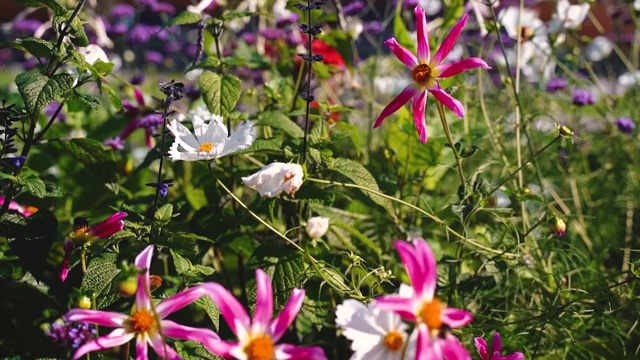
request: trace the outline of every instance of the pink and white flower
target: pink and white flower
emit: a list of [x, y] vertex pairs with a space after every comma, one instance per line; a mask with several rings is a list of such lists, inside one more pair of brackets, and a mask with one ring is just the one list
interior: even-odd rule
[[433, 252], [425, 240], [418, 238], [411, 243], [397, 239], [394, 244], [404, 264], [412, 286], [412, 294], [397, 294], [378, 297], [375, 301], [374, 305], [382, 310], [395, 312], [404, 319], [416, 323], [418, 331], [418, 336], [416, 352], [416, 359], [470, 359], [469, 354], [456, 338], [447, 330], [463, 327], [471, 322], [473, 314], [467, 311], [448, 307], [435, 296], [437, 277], [436, 260]]
[[190, 304], [206, 294], [205, 288], [198, 286], [188, 289], [163, 300], [155, 305], [155, 313], [151, 303], [149, 281], [149, 269], [153, 253], [153, 245], [150, 245], [135, 258], [135, 266], [145, 272], [137, 275], [138, 285], [135, 302], [130, 315], [112, 312], [93, 310], [73, 309], [63, 316], [64, 320], [68, 322], [81, 322], [116, 328], [108, 334], [89, 341], [78, 349], [74, 355], [73, 360], [78, 359], [88, 353], [122, 345], [136, 338], [136, 360], [148, 360], [148, 344], [152, 347], [159, 357], [165, 359], [181, 359], [175, 350], [165, 343], [164, 338], [170, 338], [200, 342], [206, 342], [212, 339], [219, 339], [218, 335], [208, 329], [194, 328], [178, 324], [164, 318]]
[[374, 128], [380, 126], [385, 119], [396, 111], [410, 100], [413, 100], [413, 112], [415, 124], [421, 142], [425, 143], [427, 139], [427, 132], [425, 118], [427, 92], [431, 93], [437, 100], [450, 109], [462, 119], [465, 114], [465, 109], [461, 102], [449, 95], [438, 83], [438, 79], [447, 78], [477, 67], [481, 67], [485, 69], [490, 69], [483, 59], [475, 58], [467, 58], [452, 64], [446, 64], [442, 63], [454, 46], [468, 20], [468, 14], [464, 15], [447, 36], [440, 47], [432, 58], [430, 54], [426, 16], [425, 11], [417, 6], [414, 11], [417, 18], [417, 56], [399, 44], [397, 40], [393, 37], [385, 41], [385, 45], [410, 69], [413, 82], [404, 89], [391, 103], [386, 106], [374, 124]]
[[502, 344], [501, 340], [500, 335], [496, 330], [493, 336], [491, 351], [490, 353], [487, 343], [484, 339], [480, 337], [476, 337], [474, 340], [474, 344], [478, 353], [480, 356], [480, 360], [524, 360], [524, 356], [521, 352], [517, 352], [504, 356], [501, 355], [502, 349]]
[[262, 197], [275, 197], [283, 191], [293, 197], [303, 183], [304, 172], [300, 164], [273, 162], [257, 172], [247, 177], [242, 177], [243, 184], [259, 192]]
[[208, 294], [218, 306], [220, 312], [237, 338], [238, 342], [228, 342], [210, 337], [203, 345], [211, 352], [223, 357], [244, 360], [269, 359], [276, 360], [327, 360], [321, 347], [300, 347], [288, 344], [276, 344], [294, 320], [302, 305], [305, 294], [304, 290], [294, 289], [289, 300], [281, 312], [275, 319], [271, 320], [273, 312], [273, 295], [271, 281], [263, 270], [257, 269], [256, 274], [257, 289], [256, 296], [256, 304], [253, 321], [242, 306], [230, 292], [218, 283], [206, 283], [202, 285], [206, 290]]

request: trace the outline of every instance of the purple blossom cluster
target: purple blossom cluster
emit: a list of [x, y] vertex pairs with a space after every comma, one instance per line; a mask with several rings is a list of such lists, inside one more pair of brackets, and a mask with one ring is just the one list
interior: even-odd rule
[[96, 328], [86, 323], [70, 322], [72, 323], [55, 323], [50, 326], [49, 335], [55, 342], [65, 347], [70, 347], [74, 349], [78, 348], [96, 335]]

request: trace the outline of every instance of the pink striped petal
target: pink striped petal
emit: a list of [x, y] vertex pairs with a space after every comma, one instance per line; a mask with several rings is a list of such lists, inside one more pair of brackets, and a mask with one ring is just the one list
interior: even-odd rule
[[417, 319], [413, 309], [414, 299], [410, 298], [403, 297], [396, 295], [386, 295], [375, 298], [374, 303], [375, 307], [381, 310], [386, 311], [393, 312], [397, 314], [406, 320], [415, 322]]
[[160, 319], [163, 319], [174, 312], [179, 310], [199, 299], [201, 297], [207, 294], [207, 291], [201, 286], [196, 286], [180, 292], [172, 296], [161, 301], [156, 307], [157, 314]]
[[[154, 350], [156, 352], [160, 359], [177, 360], [181, 360], [181, 358], [173, 348], [164, 342], [162, 337], [159, 333], [155, 333], [150, 337], [149, 342]], [[146, 356], [145, 358], [140, 360], [147, 360]]]
[[443, 61], [453, 48], [459, 37], [461, 32], [466, 24], [468, 20], [468, 14], [464, 14], [460, 20], [451, 30], [437, 51], [432, 61], [433, 64], [438, 65]]
[[138, 309], [150, 309], [150, 299], [148, 293], [150, 292], [149, 287], [149, 270], [153, 254], [153, 245], [149, 245], [136, 257], [135, 261], [135, 265], [139, 270], [144, 270], [144, 274], [140, 274], [137, 276], [138, 282], [138, 288], [136, 292], [136, 305]]
[[436, 100], [440, 102], [451, 110], [458, 116], [464, 119], [465, 111], [464, 107], [461, 102], [456, 99], [452, 97], [437, 84], [437, 87], [428, 89], [429, 92], [433, 94]]
[[434, 253], [426, 241], [421, 238], [415, 238], [413, 242], [415, 249], [415, 255], [418, 262], [422, 264], [423, 273], [422, 280], [424, 284], [423, 291], [419, 296], [424, 299], [431, 301], [435, 292], [437, 281], [437, 264]]
[[462, 344], [458, 340], [456, 337], [451, 334], [447, 334], [445, 339], [441, 340], [441, 347], [444, 357], [449, 360], [471, 360], [471, 357]]
[[467, 58], [452, 64], [442, 64], [437, 66], [434, 72], [436, 73], [438, 78], [445, 78], [453, 76], [465, 71], [479, 67], [486, 69], [491, 69], [491, 67], [483, 60], [479, 58]]
[[90, 352], [102, 350], [119, 346], [124, 344], [130, 341], [135, 337], [135, 333], [127, 333], [124, 328], [120, 328], [114, 330], [106, 336], [101, 337], [89, 341], [80, 347], [75, 353], [73, 359], [75, 360], [80, 358]]
[[234, 358], [232, 353], [234, 349], [236, 349], [239, 345], [236, 343], [231, 343], [221, 340], [215, 340], [210, 338], [201, 344], [207, 349], [207, 350], [213, 354], [217, 355], [224, 358]]
[[486, 341], [482, 338], [481, 337], [478, 337], [474, 338], [474, 344], [479, 355], [481, 360], [487, 360], [489, 359], [488, 354], [488, 349]]
[[427, 132], [425, 116], [427, 95], [426, 90], [421, 92], [415, 92], [413, 99], [413, 113], [415, 125], [419, 136], [420, 141], [423, 143], [427, 143]]
[[234, 334], [238, 335], [238, 327], [240, 326], [245, 329], [249, 329], [251, 321], [246, 311], [233, 295], [221, 285], [216, 283], [205, 283], [201, 285], [207, 291], [207, 295], [210, 296], [214, 303], [219, 307], [219, 311], [226, 321]]
[[145, 339], [146, 335], [140, 335], [137, 337], [136, 346], [136, 360], [148, 360], [148, 345], [146, 340]]
[[276, 360], [327, 360], [326, 356], [322, 348], [317, 346], [311, 347], [300, 347], [288, 344], [280, 344], [275, 347], [276, 355]]
[[265, 329], [269, 326], [273, 313], [273, 294], [271, 280], [264, 271], [260, 269], [256, 269], [257, 294], [256, 297], [256, 306], [252, 324], [260, 324], [261, 328]]
[[414, 11], [416, 18], [417, 47], [417, 58], [420, 63], [429, 63], [430, 59], [430, 52], [429, 45], [428, 30], [425, 12], [422, 8], [416, 7]]
[[524, 360], [524, 355], [520, 352], [516, 352], [503, 357], [502, 356], [502, 360]]
[[396, 39], [392, 37], [388, 39], [383, 43], [394, 53], [394, 55], [410, 69], [413, 69], [418, 63], [418, 62], [414, 54], [399, 44]]
[[441, 321], [451, 328], [459, 328], [467, 325], [471, 322], [473, 318], [473, 314], [467, 311], [453, 308], [445, 308], [440, 315]]
[[380, 115], [377, 119], [373, 127], [376, 128], [381, 125], [384, 120], [390, 115], [394, 113], [411, 99], [417, 91], [413, 86], [414, 85], [409, 85], [394, 99], [385, 107]]
[[162, 330], [165, 336], [176, 339], [193, 341], [201, 343], [220, 340], [220, 337], [216, 333], [209, 329], [203, 328], [197, 328], [181, 325], [169, 320], [162, 320], [161, 323]]
[[122, 327], [124, 322], [128, 319], [128, 316], [120, 313], [110, 312], [95, 310], [72, 309], [63, 316], [64, 320], [68, 322], [82, 322], [110, 327]]
[[305, 291], [300, 289], [294, 289], [286, 305], [277, 317], [272, 321], [270, 326], [271, 336], [274, 342], [280, 339], [280, 338], [296, 317], [302, 305], [305, 295]]
[[426, 324], [420, 323], [417, 330], [418, 334], [416, 348], [416, 359], [442, 359], [442, 355], [438, 356], [439, 350], [431, 340], [429, 330]]
[[492, 351], [495, 352], [501, 353], [502, 351], [502, 344], [500, 334], [496, 331], [494, 331], [492, 343]]
[[423, 263], [419, 261], [414, 246], [403, 240], [395, 240], [394, 244], [408, 275], [416, 297], [421, 298], [424, 290], [424, 283], [423, 279], [427, 276], [426, 270]]

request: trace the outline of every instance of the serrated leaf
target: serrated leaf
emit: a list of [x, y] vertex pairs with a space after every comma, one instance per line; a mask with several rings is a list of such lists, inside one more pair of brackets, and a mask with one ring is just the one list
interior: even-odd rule
[[273, 111], [267, 111], [259, 114], [258, 119], [256, 125], [261, 126], [270, 126], [270, 127], [282, 130], [283, 132], [291, 137], [296, 138], [302, 138], [304, 135], [304, 130], [297, 124], [288, 117], [281, 112]]
[[168, 26], [179, 25], [183, 25], [194, 24], [198, 22], [202, 19], [201, 15], [198, 14], [190, 11], [183, 11], [180, 13], [171, 20], [167, 25]]
[[195, 302], [203, 308], [211, 320], [212, 321], [214, 330], [217, 331], [219, 328], [219, 322], [220, 314], [218, 306], [215, 304], [209, 296], [203, 296]]
[[180, 341], [173, 344], [177, 352], [181, 359], [186, 360], [224, 360], [224, 358], [219, 357], [210, 353], [206, 349], [201, 343], [192, 341]]
[[104, 253], [99, 256], [91, 260], [82, 281], [80, 289], [84, 292], [92, 293], [97, 297], [96, 308], [101, 309], [107, 307], [119, 298], [117, 291], [117, 277], [121, 270], [116, 266], [117, 254], [113, 253]]
[[103, 76], [107, 75], [111, 73], [115, 65], [114, 63], [110, 62], [105, 62], [101, 60], [97, 60], [92, 66], [99, 75]]
[[123, 109], [122, 101], [120, 97], [108, 84], [102, 82], [101, 86], [102, 90], [106, 91], [109, 98], [112, 104], [118, 111], [122, 111]]
[[188, 272], [191, 271], [192, 266], [191, 261], [181, 255], [176, 251], [172, 249], [170, 249], [170, 253], [173, 259], [176, 272], [179, 275], [184, 275]]
[[[336, 158], [330, 165], [330, 169], [338, 172], [350, 179], [355, 184], [375, 191], [380, 192], [379, 187], [375, 179], [367, 169], [359, 163], [349, 159], [341, 158]], [[374, 202], [383, 207], [393, 216], [395, 216], [394, 210], [390, 201], [383, 197], [366, 191], [362, 191]]]
[[232, 75], [227, 75], [221, 76], [210, 71], [206, 71], [199, 77], [199, 86], [205, 103], [210, 112], [214, 114], [220, 114], [223, 118], [227, 118], [235, 106], [240, 97], [242, 87], [240, 79]]
[[74, 91], [73, 95], [67, 99], [66, 104], [68, 112], [82, 112], [90, 110], [95, 110], [99, 108], [100, 104], [99, 100], [95, 97], [87, 94], [83, 94], [76, 91]]
[[351, 124], [344, 122], [338, 122], [333, 128], [334, 134], [337, 132], [342, 131], [347, 133], [349, 137], [355, 148], [357, 157], [359, 157], [361, 153], [361, 140], [360, 133], [357, 128], [357, 127]]
[[0, 49], [12, 48], [27, 52], [39, 58], [50, 58], [53, 51], [53, 45], [49, 42], [41, 39], [28, 37], [29, 38], [21, 38], [11, 42], [5, 42], [0, 45]]
[[258, 15], [260, 13], [249, 11], [235, 11], [227, 13], [221, 16], [220, 19], [224, 21], [250, 16]]
[[45, 182], [37, 176], [32, 174], [23, 178], [19, 178], [19, 184], [23, 186], [23, 191], [31, 194], [36, 197], [41, 198], [45, 198], [47, 193], [46, 188]]
[[161, 226], [165, 225], [170, 222], [171, 219], [173, 215], [173, 205], [171, 204], [165, 204], [157, 210], [154, 216], [154, 218]]
[[63, 98], [69, 94], [75, 81], [75, 76], [68, 74], [59, 74], [49, 77], [36, 70], [31, 71], [22, 73], [16, 76], [15, 82], [22, 97], [28, 112], [31, 113], [37, 113], [47, 105], [55, 100]]
[[96, 140], [85, 138], [80, 139], [72, 139], [57, 142], [57, 144], [67, 151], [78, 161], [89, 168], [95, 175], [106, 183], [116, 182], [119, 169], [115, 161], [115, 157], [113, 149], [105, 146]]
[[[71, 21], [71, 25], [68, 32], [69, 38], [74, 45], [79, 46], [85, 46], [89, 45], [89, 41], [83, 26], [84, 22], [77, 17], [76, 17]], [[66, 11], [60, 14], [53, 17], [52, 21], [54, 29], [59, 29], [63, 26], [67, 26], [68, 21], [71, 16], [71, 13]]]
[[282, 139], [270, 138], [272, 139], [257, 139], [253, 142], [251, 146], [246, 149], [240, 150], [234, 153], [236, 155], [258, 152], [262, 153], [283, 154], [283, 143]]

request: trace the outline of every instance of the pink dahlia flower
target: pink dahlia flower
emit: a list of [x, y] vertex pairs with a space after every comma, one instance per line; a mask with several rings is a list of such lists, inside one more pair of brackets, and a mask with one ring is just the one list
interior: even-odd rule
[[476, 337], [474, 340], [474, 344], [480, 357], [480, 360], [524, 360], [524, 355], [519, 352], [513, 353], [506, 356], [501, 355], [502, 350], [502, 346], [501, 339], [499, 333], [495, 330], [493, 337], [491, 352], [489, 352], [487, 343], [484, 339], [480, 337]]

